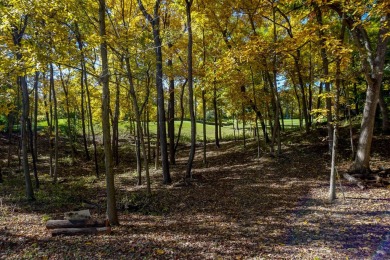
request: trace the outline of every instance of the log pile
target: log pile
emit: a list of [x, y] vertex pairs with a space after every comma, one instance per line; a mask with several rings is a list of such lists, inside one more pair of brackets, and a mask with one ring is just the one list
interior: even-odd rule
[[46, 228], [50, 230], [52, 236], [67, 235], [65, 236], [82, 235], [90, 235], [107, 234], [111, 233], [111, 228], [107, 220], [92, 220], [89, 210], [82, 210], [80, 211], [65, 212], [65, 220], [50, 220], [46, 222]]
[[348, 180], [351, 183], [355, 184], [361, 189], [365, 189], [369, 187], [385, 187], [389, 185], [390, 185], [390, 169], [385, 169], [381, 167], [377, 170], [373, 170], [365, 174], [349, 173], [344, 173], [343, 175], [344, 179]]

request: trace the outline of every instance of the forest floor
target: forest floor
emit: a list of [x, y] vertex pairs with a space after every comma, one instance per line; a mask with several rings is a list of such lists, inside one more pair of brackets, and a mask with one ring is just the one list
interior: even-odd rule
[[[121, 153], [121, 163], [115, 170], [120, 226], [113, 227], [111, 234], [95, 236], [52, 237], [44, 222], [50, 219], [61, 219], [65, 211], [83, 209], [85, 200], [99, 205], [103, 210], [91, 209], [94, 218], [104, 218], [104, 176], [97, 179], [93, 177], [93, 164], [80, 161], [71, 167], [67, 160], [61, 160], [60, 184], [51, 184], [45, 159], [40, 159], [41, 188], [36, 193], [37, 201], [30, 203], [24, 201], [24, 189], [22, 173], [3, 168], [4, 183], [0, 184], [0, 259], [228, 259], [390, 259], [390, 187], [373, 187], [363, 190], [343, 180], [337, 186], [337, 199], [333, 204], [327, 203], [330, 166], [330, 157], [327, 153], [327, 144], [320, 132], [304, 137], [292, 133], [282, 147], [282, 156], [273, 159], [265, 150], [258, 159], [255, 143], [250, 143], [244, 148], [242, 142], [224, 142], [219, 150], [212, 144], [207, 145], [208, 167], [202, 165], [201, 145], [198, 149], [194, 167], [195, 180], [188, 186], [177, 185], [182, 178], [189, 151], [185, 148], [179, 151], [177, 164], [171, 167], [174, 185], [161, 185], [161, 170], [152, 171], [153, 195], [150, 199], [145, 196], [145, 185], [136, 186], [135, 165], [132, 152]], [[371, 168], [375, 169], [380, 166], [390, 169], [390, 137], [376, 136], [373, 143]], [[341, 154], [338, 169], [340, 173], [348, 169], [348, 141], [340, 145]], [[7, 144], [2, 138], [1, 159], [6, 159]]]

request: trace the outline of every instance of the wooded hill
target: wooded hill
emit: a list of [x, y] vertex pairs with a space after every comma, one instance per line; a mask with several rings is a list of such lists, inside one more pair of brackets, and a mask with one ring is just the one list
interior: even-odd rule
[[[254, 129], [259, 151], [263, 142], [274, 157], [283, 154], [281, 135], [286, 129], [285, 118], [298, 119], [300, 128], [308, 134], [320, 124], [327, 124], [328, 151], [332, 156], [330, 200], [334, 199], [337, 154], [338, 128], [342, 121], [349, 125], [353, 116], [360, 121], [360, 136], [354, 144], [353, 133], [349, 136], [354, 160], [350, 168], [351, 177], [367, 178], [370, 174], [370, 151], [376, 121], [381, 134], [389, 133], [389, 70], [390, 6], [388, 1], [306, 1], [240, 0], [128, 1], [124, 0], [100, 1], [19, 1], [0, 1], [1, 24], [0, 29], [0, 105], [2, 129], [9, 137], [9, 157], [2, 159], [2, 168], [9, 166], [12, 159], [11, 152], [17, 150], [24, 175], [27, 199], [34, 201], [41, 173], [36, 166], [38, 160], [49, 163], [52, 182], [58, 182], [58, 161], [60, 157], [61, 141], [65, 138], [72, 164], [79, 159], [93, 160], [97, 178], [102, 173], [99, 164], [103, 159], [107, 191], [107, 217], [112, 225], [120, 224], [117, 215], [113, 166], [119, 163], [119, 144], [123, 136], [118, 122], [128, 122], [135, 144], [138, 172], [145, 177], [147, 195], [152, 193], [149, 165], [152, 156], [151, 147], [156, 147], [155, 158], [160, 163], [163, 184], [171, 184], [170, 168], [175, 162], [180, 133], [174, 123], [185, 118], [191, 121], [189, 154], [182, 181], [187, 184], [191, 178], [196, 149], [202, 146], [204, 165], [211, 165], [206, 156], [207, 149], [206, 121], [213, 121], [215, 146], [219, 147], [223, 123], [229, 120], [246, 135], [248, 129]], [[43, 138], [48, 139], [49, 158], [41, 158], [38, 146]], [[204, 126], [200, 134], [203, 146], [197, 144], [196, 120], [202, 120]], [[152, 141], [148, 122], [157, 122], [157, 136]], [[38, 125], [46, 121], [45, 131], [39, 131]], [[14, 134], [20, 141], [13, 145]], [[35, 181], [35, 189], [32, 183], [31, 172]]]

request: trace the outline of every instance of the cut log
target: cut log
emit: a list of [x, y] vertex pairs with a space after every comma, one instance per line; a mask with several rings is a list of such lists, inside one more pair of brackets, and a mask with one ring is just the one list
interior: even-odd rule
[[88, 227], [84, 228], [65, 228], [53, 229], [52, 232], [52, 236], [57, 236], [62, 235], [66, 236], [85, 235], [91, 235], [106, 234], [110, 234], [111, 232], [111, 227]]
[[83, 220], [90, 219], [91, 217], [91, 215], [89, 209], [85, 210], [75, 211], [67, 212], [63, 215], [65, 215], [65, 219], [70, 220]]
[[92, 227], [105, 227], [106, 225], [106, 221], [102, 220], [50, 220], [46, 222], [46, 228], [49, 229], [68, 228], [73, 228]]
[[347, 173], [344, 173], [343, 176], [345, 179], [352, 183], [357, 185], [359, 188], [364, 189], [367, 187], [359, 180], [351, 175]]

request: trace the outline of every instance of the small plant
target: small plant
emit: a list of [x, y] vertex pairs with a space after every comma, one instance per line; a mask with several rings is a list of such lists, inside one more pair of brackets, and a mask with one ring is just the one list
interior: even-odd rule
[[45, 223], [52, 218], [48, 215], [46, 214], [42, 216], [42, 222]]

